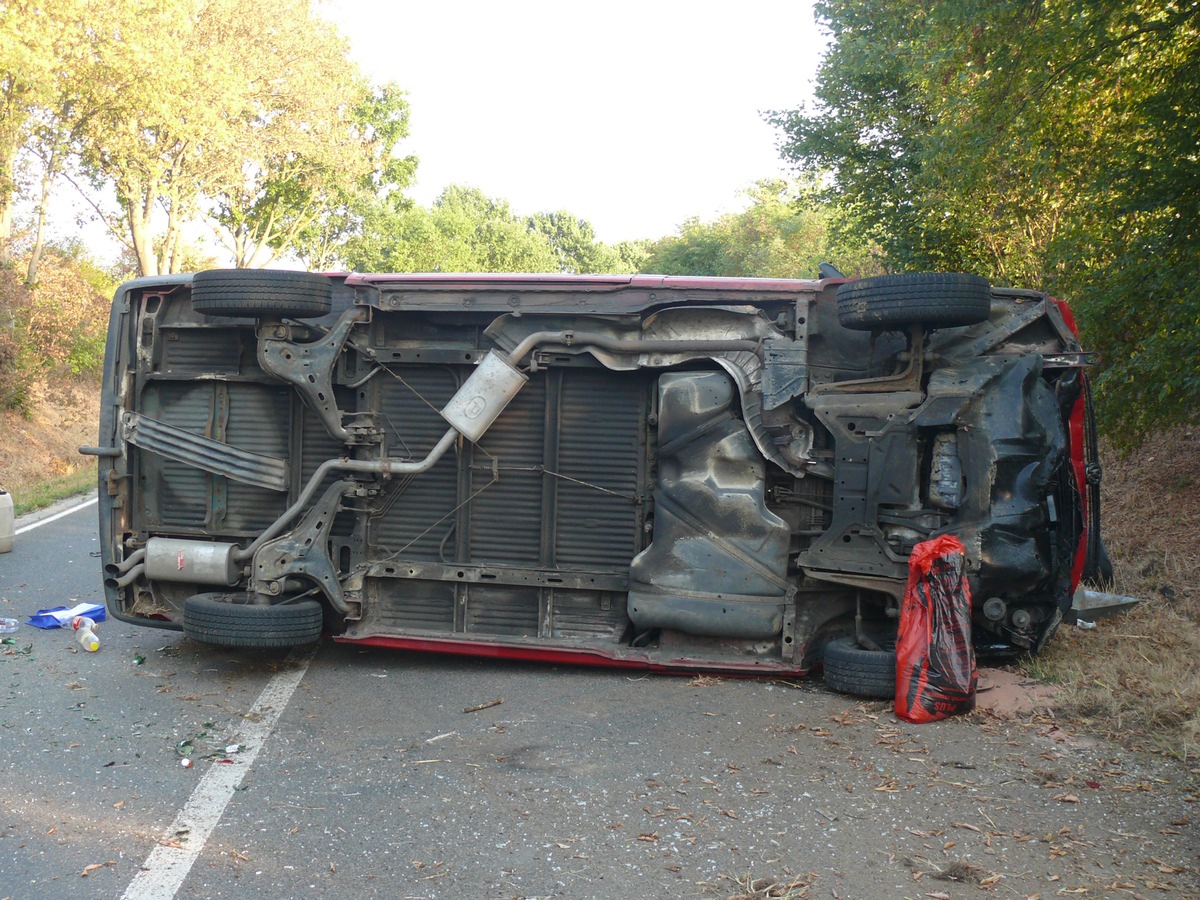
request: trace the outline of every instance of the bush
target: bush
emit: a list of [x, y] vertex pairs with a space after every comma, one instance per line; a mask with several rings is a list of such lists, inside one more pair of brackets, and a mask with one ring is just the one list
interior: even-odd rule
[[110, 300], [103, 291], [112, 289], [93, 264], [77, 255], [51, 248], [40, 266], [38, 283], [31, 287], [21, 283], [16, 273], [21, 267], [0, 270], [0, 409], [29, 413], [36, 384], [40, 381], [96, 373], [102, 365]]

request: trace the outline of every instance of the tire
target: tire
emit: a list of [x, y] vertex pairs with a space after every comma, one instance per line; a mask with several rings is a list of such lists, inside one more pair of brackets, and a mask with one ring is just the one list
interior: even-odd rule
[[201, 643], [228, 648], [284, 648], [311, 644], [321, 636], [323, 623], [323, 609], [319, 602], [311, 599], [274, 605], [252, 604], [246, 594], [204, 593], [187, 598], [184, 605], [183, 630], [186, 636]]
[[878, 651], [861, 648], [854, 636], [844, 636], [833, 639], [826, 645], [824, 655], [824, 678], [827, 685], [835, 691], [857, 696], [884, 699], [894, 698], [896, 685], [896, 656], [893, 641], [882, 645], [887, 649]]
[[845, 283], [838, 288], [837, 299], [839, 323], [845, 328], [858, 331], [897, 330], [918, 324], [934, 327], [953, 327], [970, 325], [985, 321], [990, 313], [990, 283], [982, 277], [964, 274], [913, 273], [882, 276]]
[[332, 305], [332, 284], [327, 277], [311, 273], [276, 270], [227, 269], [196, 272], [192, 282], [192, 303], [195, 310], [207, 315], [250, 317], [271, 317], [314, 318], [328, 314]]

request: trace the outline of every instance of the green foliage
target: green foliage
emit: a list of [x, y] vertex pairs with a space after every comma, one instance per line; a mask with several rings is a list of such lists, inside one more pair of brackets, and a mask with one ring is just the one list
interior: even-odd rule
[[819, 262], [832, 261], [847, 275], [872, 274], [874, 267], [870, 246], [839, 229], [840, 214], [833, 204], [822, 202], [810, 185], [794, 185], [777, 178], [758, 182], [747, 192], [752, 204], [743, 212], [726, 214], [706, 223], [694, 218], [685, 222], [677, 235], [661, 239], [650, 246], [639, 270], [663, 274], [792, 278], [816, 277]]
[[[253, 127], [262, 130], [258, 159], [242, 166], [243, 180], [219, 194], [214, 216], [226, 246], [234, 252], [236, 266], [264, 265], [279, 253], [295, 252], [315, 269], [329, 269], [336, 246], [361, 228], [360, 206], [408, 187], [416, 170], [416, 157], [399, 155], [399, 145], [408, 133], [409, 107], [399, 87], [390, 84], [379, 88], [357, 85], [358, 103], [348, 107], [335, 96], [324, 99], [331, 107], [319, 134], [310, 127], [303, 128], [301, 138], [271, 133], [297, 128], [290, 116], [267, 116]], [[339, 94], [346, 89], [331, 85]]]
[[186, 271], [188, 263], [184, 234], [208, 214], [241, 265], [263, 265], [276, 253], [294, 249], [303, 231], [330, 223], [352, 194], [366, 187], [377, 192], [406, 185], [416, 162], [393, 153], [407, 126], [407, 106], [394, 86], [371, 90], [347, 55], [348, 45], [333, 26], [317, 17], [309, 0], [54, 0], [9, 0], [0, 16], [0, 263], [10, 252], [12, 206], [20, 188], [15, 169], [21, 151], [41, 175], [36, 193], [40, 210], [59, 175], [93, 188], [85, 194], [110, 230], [134, 255], [140, 275]]
[[0, 409], [31, 413], [38, 382], [96, 373], [102, 365], [112, 284], [74, 240], [65, 246], [50, 245], [36, 287], [21, 283], [13, 267], [0, 269]]
[[112, 297], [121, 280], [114, 279], [110, 271], [98, 264], [82, 240], [76, 236], [51, 242], [46, 248], [46, 254], [55, 256], [70, 267], [78, 278], [94, 293], [101, 296]]
[[616, 250], [598, 241], [590, 223], [565, 210], [553, 212], [544, 212], [536, 214], [528, 219], [527, 228], [531, 233], [544, 235], [558, 260], [558, 271], [570, 273], [612, 273], [634, 271], [623, 267], [625, 262]]
[[376, 201], [362, 208], [362, 232], [346, 241], [343, 261], [357, 271], [431, 272], [522, 272], [531, 273], [632, 271], [641, 249], [635, 242], [615, 249], [598, 241], [590, 224], [565, 210], [522, 217], [513, 212], [506, 200], [489, 197], [476, 188], [454, 185], [445, 189], [429, 208], [388, 200]]
[[611, 271], [623, 273], [632, 273], [641, 272], [654, 242], [649, 239], [639, 239], [618, 242], [611, 247], [617, 258], [616, 268]]
[[1194, 338], [1200, 319], [1196, 274], [1200, 257], [1200, 236], [1195, 227], [1200, 204], [1200, 113], [1194, 100], [1200, 90], [1200, 8], [1167, 0], [1124, 0], [1100, 5], [1084, 0], [1047, 4], [1013, 0], [973, 0], [933, 6], [911, 0], [825, 0], [816, 9], [833, 36], [832, 49], [820, 68], [816, 106], [773, 115], [784, 134], [784, 155], [811, 173], [831, 173], [828, 193], [882, 249], [889, 266], [901, 269], [931, 268], [978, 272], [998, 283], [1048, 289], [1073, 301], [1086, 343], [1104, 357], [1096, 378], [1102, 423], [1118, 445], [1133, 447], [1152, 430], [1191, 419], [1200, 407], [1200, 351]]

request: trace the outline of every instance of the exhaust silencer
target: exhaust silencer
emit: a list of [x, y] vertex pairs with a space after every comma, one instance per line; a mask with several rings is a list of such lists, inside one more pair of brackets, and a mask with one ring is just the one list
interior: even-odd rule
[[235, 544], [163, 538], [152, 538], [147, 541], [143, 575], [150, 580], [157, 580], [231, 586], [238, 584], [241, 574], [241, 566], [233, 556], [239, 548]]

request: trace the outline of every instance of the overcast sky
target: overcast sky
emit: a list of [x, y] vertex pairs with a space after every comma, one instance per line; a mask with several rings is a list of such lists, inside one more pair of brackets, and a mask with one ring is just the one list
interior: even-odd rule
[[411, 3], [370, 0], [325, 0], [320, 9], [351, 40], [353, 57], [374, 81], [394, 81], [408, 92], [411, 114], [408, 150], [420, 158], [413, 198], [427, 206], [447, 184], [467, 184], [509, 201], [518, 214], [564, 208], [590, 221], [605, 242], [671, 234], [689, 215], [705, 218], [740, 207], [739, 192], [760, 178], [781, 174], [776, 131], [763, 121], [762, 110], [795, 108], [808, 98], [823, 39], [813, 20], [811, 0], [743, 0], [735, 3], [611, 0], [605, 4], [549, 0], [469, 0]]

